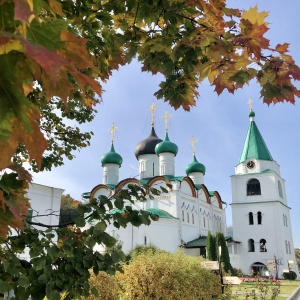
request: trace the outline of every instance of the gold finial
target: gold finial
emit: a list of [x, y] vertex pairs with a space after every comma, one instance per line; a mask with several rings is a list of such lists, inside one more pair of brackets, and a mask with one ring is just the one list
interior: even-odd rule
[[115, 132], [117, 129], [117, 128], [113, 122], [113, 124], [111, 128], [110, 127], [111, 137], [111, 142], [113, 143], [114, 142]]
[[195, 144], [199, 141], [195, 139], [193, 135], [192, 138], [190, 142], [190, 143], [192, 147], [192, 151], [194, 155], [195, 153]]
[[253, 107], [253, 101], [250, 97], [248, 101], [249, 102], [247, 102], [249, 106], [250, 111], [252, 111]]
[[157, 110], [158, 106], [155, 106], [154, 101], [152, 101], [152, 103], [151, 107], [150, 107], [147, 109], [151, 110], [151, 125], [153, 128], [154, 124], [154, 120], [155, 116], [154, 113], [156, 108]]
[[168, 130], [169, 120], [172, 115], [168, 113], [167, 109], [164, 116], [161, 117], [164, 119], [165, 119], [165, 126], [167, 132]]

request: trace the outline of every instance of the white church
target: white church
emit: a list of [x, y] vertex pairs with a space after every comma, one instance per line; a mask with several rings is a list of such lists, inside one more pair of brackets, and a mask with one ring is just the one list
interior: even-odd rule
[[[88, 195], [91, 198], [96, 198], [100, 195], [111, 196], [117, 189], [124, 188], [129, 184], [146, 185], [157, 188], [161, 186], [167, 189], [169, 193], [164, 193], [145, 202], [134, 202], [133, 209], [142, 209], [157, 214], [160, 218], [149, 226], [134, 227], [130, 224], [125, 228], [117, 229], [112, 225], [108, 225], [108, 232], [118, 238], [123, 247], [123, 251], [127, 253], [137, 245], [154, 245], [167, 251], [174, 252], [180, 248], [187, 254], [193, 256], [206, 255], [206, 238], [209, 231], [214, 235], [218, 232], [222, 232], [226, 236], [226, 227], [225, 204], [216, 190], [206, 186], [204, 182], [205, 166], [197, 160], [195, 152], [195, 138], [191, 142], [192, 147], [191, 162], [186, 168], [186, 175], [175, 175], [175, 160], [178, 150], [178, 146], [170, 141], [168, 134], [168, 120], [170, 115], [166, 112], [165, 118], [166, 132], [163, 140], [157, 137], [154, 126], [154, 112], [156, 107], [153, 103], [150, 108], [152, 112], [150, 135], [136, 145], [135, 152], [139, 167], [139, 178], [129, 178], [119, 181], [119, 170], [124, 159], [114, 150], [114, 142], [115, 126], [112, 127], [112, 142], [110, 151], [102, 156], [103, 178], [102, 183], [94, 187]], [[257, 274], [264, 275], [276, 275], [282, 278], [282, 273], [289, 270], [293, 270], [298, 274], [294, 251], [290, 218], [290, 209], [287, 204], [284, 179], [280, 178], [280, 167], [273, 159], [262, 137], [254, 120], [255, 114], [251, 109], [249, 115], [250, 123], [239, 163], [235, 168], [235, 173], [232, 177], [232, 204], [233, 235], [227, 241], [232, 266], [241, 269], [244, 274], [248, 274], [253, 271]], [[115, 213], [119, 211], [115, 209], [111, 213]]]

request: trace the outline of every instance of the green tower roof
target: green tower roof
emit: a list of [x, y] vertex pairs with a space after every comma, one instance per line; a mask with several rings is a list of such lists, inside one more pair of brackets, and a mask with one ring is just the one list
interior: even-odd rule
[[170, 141], [168, 136], [168, 132], [166, 132], [164, 140], [156, 145], [155, 150], [155, 152], [158, 156], [161, 153], [168, 152], [173, 153], [176, 157], [176, 155], [178, 151], [178, 146]]
[[204, 174], [205, 174], [206, 169], [205, 166], [197, 161], [195, 154], [194, 154], [192, 163], [191, 163], [186, 167], [186, 171], [185, 169], [187, 175], [194, 172], [200, 172]]
[[239, 163], [242, 163], [251, 158], [253, 159], [264, 160], [273, 161], [273, 159], [270, 153], [260, 132], [254, 120], [255, 113], [251, 111], [249, 114], [249, 116], [251, 119], [249, 127], [244, 145], [242, 153], [240, 159]]
[[122, 157], [117, 153], [115, 151], [113, 143], [112, 142], [111, 148], [109, 152], [102, 156], [101, 160], [102, 166], [106, 164], [118, 164], [120, 167], [123, 161]]

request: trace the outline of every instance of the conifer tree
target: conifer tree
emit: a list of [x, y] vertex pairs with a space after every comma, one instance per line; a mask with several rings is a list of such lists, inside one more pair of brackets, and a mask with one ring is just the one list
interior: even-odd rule
[[214, 236], [212, 235], [210, 231], [209, 230], [206, 243], [207, 255], [208, 260], [215, 261], [217, 260], [216, 244], [216, 240]]

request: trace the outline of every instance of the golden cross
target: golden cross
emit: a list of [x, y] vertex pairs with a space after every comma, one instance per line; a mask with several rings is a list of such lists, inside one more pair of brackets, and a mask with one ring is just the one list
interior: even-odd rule
[[252, 111], [253, 107], [253, 100], [250, 98], [249, 97], [248, 103], [250, 111]]
[[111, 138], [112, 144], [114, 142], [115, 132], [117, 129], [117, 128], [113, 122], [112, 128], [111, 126], [110, 130], [111, 134]]
[[164, 119], [165, 119], [165, 123], [166, 131], [168, 131], [168, 128], [169, 120], [172, 115], [168, 113], [167, 109], [164, 116], [161, 117]]
[[147, 109], [151, 110], [151, 125], [153, 128], [154, 124], [154, 120], [155, 116], [154, 113], [156, 108], [157, 110], [158, 106], [155, 106], [154, 101], [152, 101], [152, 103], [151, 107], [150, 107]]
[[199, 141], [197, 140], [192, 136], [192, 138], [190, 142], [190, 143], [192, 147], [192, 151], [194, 155], [195, 153], [195, 144]]

